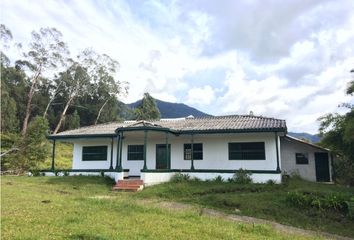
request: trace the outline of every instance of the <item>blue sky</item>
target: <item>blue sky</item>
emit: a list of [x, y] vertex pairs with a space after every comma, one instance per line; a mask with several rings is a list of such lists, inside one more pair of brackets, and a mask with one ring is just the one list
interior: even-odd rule
[[254, 114], [286, 119], [290, 131], [304, 131], [316, 134], [318, 127], [317, 118], [326, 113], [346, 110], [338, 108], [339, 103], [352, 101], [345, 93], [346, 84], [354, 77], [349, 73], [354, 67], [354, 0], [298, 0], [284, 1], [279, 0], [217, 1], [198, 0], [188, 1], [101, 1], [1, 0], [1, 22], [11, 29], [16, 41], [26, 43], [30, 40], [30, 32], [41, 27], [55, 27], [61, 31], [73, 54], [87, 47], [91, 47], [101, 53], [106, 53], [120, 62], [120, 69], [117, 76], [119, 80], [129, 82], [129, 95], [120, 97], [123, 102], [132, 102], [140, 98], [148, 90], [154, 97], [171, 102], [182, 102], [214, 115], [237, 114], [247, 114], [252, 110]]

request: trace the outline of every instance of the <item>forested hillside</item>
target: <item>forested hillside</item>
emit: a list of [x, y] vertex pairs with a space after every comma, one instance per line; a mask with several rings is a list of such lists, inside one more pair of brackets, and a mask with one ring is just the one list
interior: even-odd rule
[[20, 171], [35, 167], [46, 159], [49, 150], [46, 135], [50, 133], [55, 133], [65, 130], [105, 122], [118, 120], [119, 103], [118, 98], [127, 94], [128, 84], [117, 79], [119, 62], [105, 54], [97, 52], [93, 49], [83, 49], [77, 54], [71, 54], [70, 47], [65, 43], [65, 38], [60, 31], [54, 28], [43, 28], [33, 31], [26, 42], [19, 42], [13, 36], [11, 30], [1, 24], [1, 143], [2, 170], [10, 169]]

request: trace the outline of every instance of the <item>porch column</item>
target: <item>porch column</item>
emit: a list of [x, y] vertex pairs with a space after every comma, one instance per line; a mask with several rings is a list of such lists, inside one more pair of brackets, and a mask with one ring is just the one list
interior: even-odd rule
[[120, 145], [119, 160], [119, 165], [118, 170], [121, 171], [123, 170], [122, 163], [122, 157], [123, 145], [124, 135], [123, 137], [123, 132], [121, 132], [120, 139]]
[[278, 143], [278, 138], [279, 138], [277, 134], [277, 132], [275, 132], [275, 136], [276, 150], [277, 165], [277, 169], [276, 170], [280, 172], [279, 159]]
[[146, 158], [147, 142], [147, 130], [145, 130], [144, 133], [144, 152], [143, 150], [144, 164], [143, 169], [145, 170], [147, 169], [147, 165], [146, 160], [147, 160]]
[[193, 147], [194, 143], [194, 134], [192, 134], [191, 137], [191, 170], [192, 170], [196, 169], [194, 167], [194, 145]]
[[54, 171], [55, 167], [55, 153], [56, 145], [56, 141], [57, 140], [53, 139], [52, 152], [52, 157], [51, 166], [51, 170]]
[[166, 154], [167, 168], [170, 169], [171, 169], [171, 165], [169, 157], [169, 151], [168, 138], [169, 136], [167, 131], [166, 134]]
[[117, 150], [116, 159], [116, 163], [115, 170], [118, 171], [119, 169], [119, 161], [120, 145], [121, 138], [120, 136], [120, 132], [117, 136]]
[[113, 145], [114, 141], [114, 139], [112, 136], [111, 141], [111, 154], [110, 165], [109, 169], [112, 170], [113, 170], [113, 151], [114, 143]]

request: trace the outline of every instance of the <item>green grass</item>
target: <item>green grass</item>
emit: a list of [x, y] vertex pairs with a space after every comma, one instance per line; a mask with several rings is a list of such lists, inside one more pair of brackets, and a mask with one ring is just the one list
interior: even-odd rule
[[294, 190], [322, 193], [334, 193], [344, 195], [349, 198], [354, 195], [354, 188], [349, 188], [341, 186], [316, 183], [309, 182], [298, 179], [291, 179], [287, 185], [248, 184], [246, 185], [231, 183], [187, 181], [176, 183], [165, 183], [160, 185], [149, 187], [137, 195], [142, 198], [160, 198], [173, 201], [194, 204], [200, 206], [217, 209], [229, 213], [250, 216], [274, 221], [288, 225], [318, 231], [322, 231], [341, 235], [354, 237], [354, 221], [350, 219], [343, 213], [332, 210], [322, 210], [311, 208], [301, 208], [289, 206], [286, 200], [287, 193]]
[[[101, 177], [20, 177], [2, 176], [1, 181], [1, 227], [2, 239], [133, 239], [263, 239], [314, 239], [301, 236], [275, 232], [273, 228], [267, 225], [254, 225], [237, 223], [217, 218], [200, 215], [194, 210], [173, 210], [161, 209], [149, 203], [141, 204], [137, 198], [140, 194], [128, 193], [111, 192], [112, 181]], [[165, 184], [157, 188], [149, 188], [146, 192], [149, 196], [158, 189], [162, 192], [166, 192], [172, 185]], [[191, 191], [190, 186], [183, 186]], [[181, 185], [176, 185], [181, 191]], [[105, 196], [105, 198], [96, 198], [99, 196]], [[179, 196], [175, 193], [174, 199]]]
[[[57, 169], [70, 169], [72, 168], [73, 150], [73, 143], [57, 142], [56, 145], [55, 165], [56, 170]], [[46, 160], [39, 166], [39, 169], [49, 169], [51, 168], [52, 154], [50, 154]]]

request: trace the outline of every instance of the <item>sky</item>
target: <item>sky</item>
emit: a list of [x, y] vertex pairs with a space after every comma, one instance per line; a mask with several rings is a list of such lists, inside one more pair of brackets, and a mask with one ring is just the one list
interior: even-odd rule
[[285, 119], [289, 131], [317, 133], [319, 123], [317, 119], [327, 113], [334, 112], [345, 112], [346, 110], [337, 106], [341, 103], [354, 101], [344, 94], [347, 84], [354, 76], [349, 71], [354, 68], [354, 0], [247, 0], [243, 1], [225, 0], [192, 0], [160, 1], [72, 0], [1, 0], [1, 23], [6, 25], [12, 32], [15, 41], [25, 43], [31, 41], [30, 32], [45, 27], [54, 27], [61, 31], [73, 55], [89, 47], [100, 53], [105, 53], [119, 61], [120, 65], [117, 79], [129, 82], [129, 92], [127, 96], [120, 96], [120, 100], [129, 103], [141, 98], [144, 92], [148, 92], [157, 99], [173, 102], [181, 102], [213, 115], [248, 114], [252, 111], [256, 115]]

